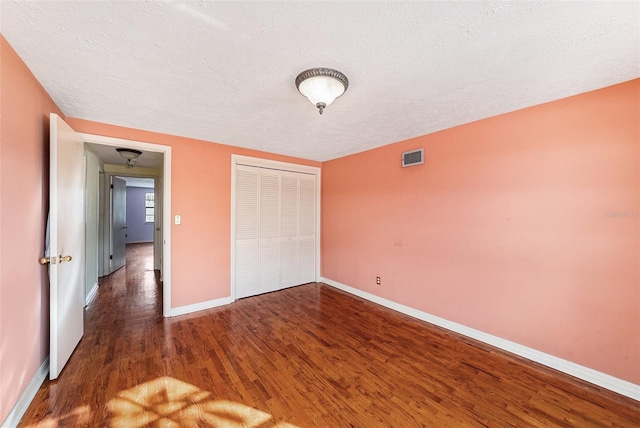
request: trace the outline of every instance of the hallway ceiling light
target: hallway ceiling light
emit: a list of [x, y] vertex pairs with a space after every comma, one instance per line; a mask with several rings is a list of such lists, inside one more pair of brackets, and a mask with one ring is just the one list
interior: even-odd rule
[[136, 162], [137, 158], [143, 153], [141, 151], [133, 149], [121, 148], [116, 148], [116, 150], [122, 158], [124, 158], [127, 162], [127, 167], [132, 168]]
[[300, 93], [309, 99], [309, 101], [319, 109], [319, 113], [322, 114], [324, 109], [347, 90], [349, 83], [347, 77], [339, 71], [329, 68], [314, 68], [303, 71], [299, 74], [295, 80], [296, 86]]

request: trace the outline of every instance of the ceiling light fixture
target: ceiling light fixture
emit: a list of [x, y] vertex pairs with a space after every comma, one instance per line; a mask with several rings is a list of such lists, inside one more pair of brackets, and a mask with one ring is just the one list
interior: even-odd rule
[[141, 151], [132, 149], [122, 148], [118, 148], [114, 149], [119, 153], [119, 155], [127, 161], [127, 167], [132, 168], [137, 161], [137, 159], [142, 153]]
[[295, 79], [296, 86], [300, 93], [309, 99], [309, 101], [319, 109], [319, 113], [323, 115], [323, 110], [347, 90], [349, 83], [347, 77], [339, 71], [329, 68], [313, 68], [301, 72]]

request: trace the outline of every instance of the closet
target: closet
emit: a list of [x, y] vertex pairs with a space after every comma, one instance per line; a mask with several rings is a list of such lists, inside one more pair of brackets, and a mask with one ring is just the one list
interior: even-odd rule
[[317, 173], [309, 173], [241, 164], [235, 164], [234, 210], [233, 214], [234, 224], [234, 245], [233, 275], [235, 298], [241, 298], [273, 291], [314, 281], [316, 280], [317, 240]]

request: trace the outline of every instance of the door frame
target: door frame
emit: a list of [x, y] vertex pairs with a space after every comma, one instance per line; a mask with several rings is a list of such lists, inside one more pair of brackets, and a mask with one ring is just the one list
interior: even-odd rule
[[321, 220], [320, 216], [321, 210], [321, 168], [313, 166], [271, 160], [241, 155], [231, 154], [231, 249], [230, 294], [232, 302], [236, 300], [235, 279], [235, 224], [236, 202], [235, 198], [236, 186], [236, 166], [241, 165], [260, 168], [271, 169], [309, 174], [316, 176], [316, 222], [315, 227], [316, 239], [315, 282], [320, 281], [321, 275], [320, 269], [321, 265], [321, 256], [320, 252], [321, 244]]
[[[126, 139], [83, 133], [79, 133], [86, 143], [90, 143], [115, 147], [126, 147], [144, 151], [149, 151], [163, 153], [162, 184], [162, 251], [163, 317], [171, 317], [171, 274], [172, 270], [171, 253], [171, 163], [171, 146]], [[124, 175], [110, 171], [109, 174], [116, 175]], [[106, 176], [104, 181], [108, 181]]]

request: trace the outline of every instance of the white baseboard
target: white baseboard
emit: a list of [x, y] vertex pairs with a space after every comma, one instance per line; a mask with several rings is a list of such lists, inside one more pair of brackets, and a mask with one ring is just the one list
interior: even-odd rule
[[89, 305], [90, 302], [94, 299], [97, 294], [98, 288], [98, 283], [94, 283], [93, 287], [92, 288], [86, 297], [85, 303], [85, 307]]
[[326, 278], [321, 278], [321, 282], [362, 298], [402, 313], [477, 340], [565, 373], [628, 397], [640, 401], [640, 386], [632, 383], [595, 370], [516, 343], [424, 312], [340, 283]]
[[224, 297], [226, 298], [221, 298], [189, 305], [179, 307], [171, 308], [170, 316], [175, 316], [187, 314], [194, 312], [208, 309], [229, 304], [233, 302], [233, 299], [230, 297]]
[[2, 427], [15, 428], [21, 420], [36, 394], [42, 384], [46, 379], [49, 372], [49, 357], [47, 357], [38, 370], [25, 390], [0, 426]]

